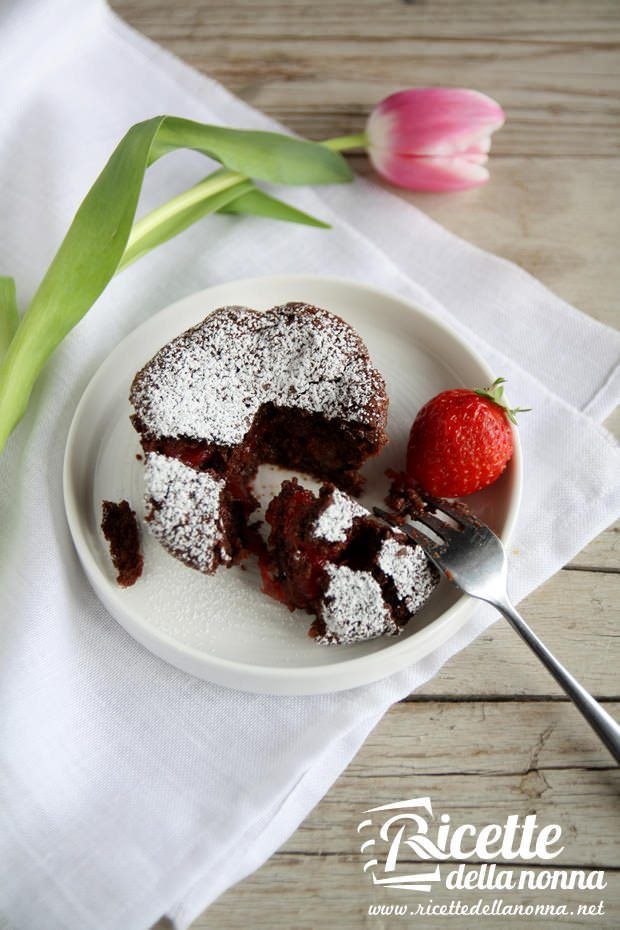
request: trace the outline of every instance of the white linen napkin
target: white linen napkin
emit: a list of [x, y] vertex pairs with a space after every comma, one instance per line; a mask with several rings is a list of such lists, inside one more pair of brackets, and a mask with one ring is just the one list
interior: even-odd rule
[[[236, 277], [285, 272], [318, 272], [350, 277], [399, 292], [446, 319], [470, 341], [495, 371], [509, 378], [511, 395], [535, 409], [521, 421], [526, 487], [511, 570], [510, 589], [519, 599], [558, 569], [611, 521], [620, 510], [620, 455], [600, 423], [618, 400], [620, 337], [564, 303], [519, 268], [467, 245], [395, 197], [359, 180], [350, 186], [292, 192], [292, 201], [334, 224], [331, 233], [230, 216], [210, 218], [121, 275], [56, 354], [35, 394], [34, 403], [0, 461], [1, 768], [0, 843], [0, 925], [21, 930], [144, 930], [165, 913], [182, 929], [227, 887], [255, 869], [289, 836], [350, 760], [389, 705], [424, 683], [496, 618], [482, 607], [456, 636], [424, 661], [377, 684], [337, 694], [303, 698], [258, 696], [221, 688], [187, 676], [152, 656], [129, 637], [97, 601], [81, 571], [66, 527], [61, 492], [61, 465], [66, 434], [78, 398], [95, 369], [119, 340], [152, 313], [185, 294]], [[161, 112], [241, 127], [274, 128], [274, 123], [128, 28], [98, 0], [15, 0], [0, 11], [0, 70], [4, 117], [0, 128], [2, 227], [0, 235], [0, 272], [16, 276], [21, 306], [27, 303], [89, 185], [130, 123]], [[206, 174], [203, 157], [189, 153], [167, 157], [149, 172], [143, 203], [147, 209]]]

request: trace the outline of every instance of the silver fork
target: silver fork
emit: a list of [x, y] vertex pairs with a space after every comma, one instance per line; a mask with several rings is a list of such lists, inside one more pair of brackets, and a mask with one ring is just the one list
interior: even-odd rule
[[[465, 593], [493, 605], [509, 622], [513, 628], [530, 647], [570, 698], [616, 760], [620, 764], [620, 726], [564, 667], [554, 656], [514, 608], [507, 594], [507, 560], [502, 542], [489, 528], [466, 510], [443, 500], [424, 498], [429, 509], [412, 512], [413, 520], [427, 527], [440, 541], [435, 541], [425, 533], [408, 523], [402, 523], [392, 514], [375, 506], [374, 513], [384, 521], [402, 531], [423, 548], [429, 558], [446, 577]], [[452, 519], [457, 526], [452, 525], [436, 515], [438, 511]]]

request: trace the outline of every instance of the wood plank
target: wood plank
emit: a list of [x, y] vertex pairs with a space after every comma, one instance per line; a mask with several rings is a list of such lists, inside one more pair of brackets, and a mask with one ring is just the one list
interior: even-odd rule
[[620, 228], [620, 202], [615, 192], [620, 188], [620, 162], [607, 159], [590, 159], [585, 166], [582, 159], [498, 158], [492, 153], [490, 165], [491, 180], [485, 187], [449, 195], [399, 191], [380, 182], [364, 156], [353, 159], [355, 170], [402, 197], [448, 229], [475, 245], [518, 264], [563, 298], [606, 324], [617, 326], [620, 321], [617, 302], [618, 285], [616, 229]]
[[[407, 796], [431, 795], [435, 810], [449, 813], [453, 823], [470, 822], [480, 826], [501, 821], [509, 814], [537, 813], [540, 823], [560, 823], [567, 849], [556, 862], [565, 867], [617, 866], [620, 774], [610, 768], [596, 737], [575, 721], [575, 710], [564, 704], [525, 702], [502, 704], [482, 702], [457, 705], [396, 705], [381, 722], [348, 769], [290, 840], [262, 868], [226, 893], [191, 926], [196, 930], [240, 930], [249, 924], [257, 928], [290, 927], [316, 929], [318, 916], [329, 926], [348, 928], [389, 926], [368, 915], [368, 906], [391, 900], [367, 884], [362, 872], [363, 860], [357, 851], [355, 829], [363, 810]], [[607, 870], [608, 887], [604, 893], [606, 912], [594, 925], [591, 917], [562, 917], [561, 926], [615, 928], [620, 902], [620, 874]], [[598, 904], [602, 892], [502, 894], [503, 899], [518, 903], [565, 902], [575, 911], [580, 904]], [[481, 896], [481, 892], [458, 892], [458, 898], [471, 905]], [[434, 902], [448, 902], [454, 896], [442, 889], [433, 891]], [[450, 926], [470, 930], [472, 922], [451, 917]], [[523, 926], [523, 920], [504, 918], [501, 927]], [[485, 901], [495, 896], [486, 892]]]
[[170, 35], [184, 27], [191, 34], [200, 34], [201, 27], [206, 35], [229, 39], [231, 35], [255, 38], [276, 33], [287, 38], [302, 36], [308, 42], [321, 37], [349, 40], [354, 36], [392, 38], [400, 35], [414, 24], [416, 34], [423, 38], [446, 36], [462, 42], [478, 38], [502, 40], [572, 42], [582, 45], [608, 44], [618, 37], [620, 28], [617, 4], [608, 0], [562, 0], [562, 16], [558, 15], [557, 4], [523, 0], [516, 4], [510, 0], [469, 0], [465, 17], [459, 0], [436, 0], [423, 4], [400, 3], [382, 4], [379, 11], [377, 0], [318, 0], [310, 5], [304, 0], [290, 0], [285, 4], [278, 0], [230, 0], [226, 3], [216, 0], [188, 0], [184, 4], [171, 6], [163, 0], [114, 0], [114, 4], [144, 29], [156, 25]]
[[[620, 184], [619, 162], [605, 157], [620, 146], [620, 122], [617, 117], [617, 92], [620, 82], [617, 50], [604, 47], [581, 46], [565, 54], [552, 43], [545, 53], [538, 41], [526, 62], [522, 45], [516, 46], [522, 58], [514, 59], [503, 41], [501, 55], [492, 51], [492, 60], [454, 42], [451, 69], [415, 22], [421, 49], [415, 51], [415, 84], [436, 83], [439, 72], [447, 83], [466, 84], [497, 95], [508, 110], [508, 124], [495, 138], [491, 163], [492, 181], [484, 188], [451, 195], [400, 194], [448, 228], [475, 244], [516, 262], [566, 299], [610, 325], [618, 321], [615, 229], [620, 225], [620, 204], [615, 194]], [[361, 129], [374, 102], [403, 84], [402, 75], [409, 73], [412, 39], [375, 48], [361, 48], [356, 28], [365, 28], [363, 15], [354, 17], [354, 26], [339, 3], [337, 16], [329, 3], [304, 9], [304, 31], [295, 48], [290, 46], [289, 12], [280, 3], [253, 5], [195, 4], [179, 7], [116, 0], [116, 9], [140, 29], [296, 131], [317, 139]], [[333, 18], [346, 27], [349, 36], [336, 44], [320, 37]], [[412, 9], [426, 23], [425, 8], [403, 6], [390, 28], [398, 36], [402, 16], [409, 17]], [[275, 38], [256, 41], [256, 32], [243, 33], [253, 25], [260, 30], [269, 22]], [[594, 97], [583, 75], [595, 72], [597, 91]], [[354, 165], [365, 175], [373, 174], [365, 159], [357, 158]], [[563, 156], [553, 161], [534, 155], [558, 152]], [[443, 28], [450, 29], [452, 18], [438, 19]], [[288, 39], [285, 50], [268, 45]], [[312, 23], [323, 31], [314, 39]], [[603, 4], [597, 15], [607, 17]]]
[[[381, 52], [369, 45], [365, 51], [356, 46], [357, 55], [346, 60], [346, 72], [338, 46], [336, 59], [321, 54], [320, 73], [334, 75], [317, 81], [298, 74], [304, 63], [294, 51], [294, 68], [274, 73], [274, 64], [260, 78], [251, 80], [243, 67], [250, 48], [239, 49], [239, 57], [220, 67], [193, 57], [188, 47], [183, 48], [183, 56], [202, 71], [210, 65], [211, 74], [242, 97], [298, 133], [316, 139], [361, 131], [372, 106], [401, 86], [406, 60], [416, 60], [414, 75], [404, 86], [426, 86], [436, 82], [439, 66], [443, 86], [470, 86], [496, 98], [507, 114], [507, 123], [495, 137], [493, 150], [496, 156], [561, 157], [608, 157], [618, 153], [620, 143], [614, 99], [619, 80], [610, 75], [611, 61], [600, 63], [606, 77], [595, 103], [583, 88], [582, 74], [591, 59], [574, 52], [566, 56], [565, 68], [549, 76], [547, 62], [532, 62], [530, 55], [514, 53], [511, 70], [496, 69], [490, 74], [489, 67], [465, 61], [460, 47], [440, 43], [420, 44], [406, 41], [384, 53], [389, 56], [382, 70]], [[263, 51], [267, 60], [281, 62], [278, 47], [268, 47]], [[479, 57], [496, 56], [485, 48]], [[401, 63], [394, 62], [393, 52], [400, 52]], [[366, 74], [362, 81], [353, 77], [356, 72]], [[374, 60], [374, 67], [367, 71], [367, 60]], [[547, 61], [556, 61], [556, 52]]]
[[[606, 697], [619, 697], [620, 693], [617, 659], [610, 660], [610, 649], [617, 643], [620, 615], [620, 575], [595, 572], [561, 571], [521, 603], [520, 610], [546, 644], [592, 693]], [[502, 696], [563, 696], [563, 693], [533, 654], [520, 640], [505, 621], [499, 621], [471, 645], [449, 661], [435, 678], [417, 691], [415, 695]]]
[[[357, 856], [340, 856], [308, 857], [300, 855], [276, 855], [253, 875], [226, 893], [192, 924], [192, 930], [272, 930], [276, 927], [299, 930], [315, 930], [319, 927], [342, 930], [391, 930], [395, 927], [448, 928], [452, 930], [471, 930], [477, 922], [494, 930], [500, 926], [494, 918], [449, 917], [422, 918], [370, 917], [368, 911], [372, 905], [405, 904], [413, 912], [419, 903], [427, 903], [430, 896], [413, 892], [389, 893], [373, 890]], [[617, 930], [617, 915], [620, 909], [620, 872], [607, 872], [608, 887], [603, 892], [567, 891], [501, 894], [475, 891], [449, 892], [444, 889], [433, 890], [432, 901], [437, 904], [447, 904], [455, 898], [471, 906], [482, 897], [486, 903], [501, 896], [505, 903], [517, 904], [565, 903], [572, 916], [548, 918], [501, 917], [501, 930], [521, 930], [554, 925], [566, 930]], [[577, 916], [579, 905], [597, 906], [603, 895], [606, 909], [602, 916]], [[171, 930], [170, 924], [161, 924], [154, 930]]]
[[[252, 927], [272, 927], [275, 916], [282, 927], [315, 928], [319, 912], [334, 926], [350, 928], [383, 926], [383, 922], [368, 918], [368, 905], [390, 902], [390, 898], [366, 883], [355, 830], [364, 809], [408, 797], [430, 794], [435, 811], [450, 814], [453, 823], [469, 822], [478, 826], [501, 821], [509, 814], [537, 813], [540, 824], [560, 823], [566, 848], [557, 861], [558, 865], [617, 866], [620, 773], [606, 768], [609, 763], [594, 734], [575, 726], [574, 711], [566, 705], [520, 702], [507, 705], [484, 702], [446, 707], [441, 704], [394, 706], [367, 741], [352, 764], [294, 835], [267, 864], [212, 905], [193, 926], [197, 930], [231, 930], [243, 927], [252, 913]], [[575, 911], [579, 903], [598, 903], [603, 893], [538, 893], [501, 896], [514, 902], [568, 901]], [[615, 928], [620, 898], [620, 874], [607, 872], [608, 887], [604, 893], [609, 916], [595, 926]], [[562, 927], [592, 926], [592, 918], [561, 919]], [[433, 900], [444, 903], [454, 896], [440, 889], [433, 891]], [[457, 898], [472, 904], [482, 893], [459, 892]], [[471, 923], [452, 918], [449, 925], [470, 929]], [[418, 901], [426, 897], [401, 895], [399, 899]], [[519, 923], [502, 920], [502, 927]], [[486, 892], [485, 901], [495, 896]]]
[[[617, 153], [620, 146], [618, 113], [620, 6], [601, 0], [539, 3], [535, 0], [471, 0], [464, 9], [455, 0], [379, 3], [374, 0], [287, 0], [189, 0], [175, 6], [160, 0], [112, 0], [115, 8], [140, 30], [301, 134], [315, 139], [360, 130], [372, 105], [398, 87], [428, 84], [472, 86], [497, 97], [508, 112], [508, 124], [495, 138], [489, 186], [449, 197], [409, 194], [403, 195], [449, 229], [478, 245], [517, 262], [570, 302], [607, 323], [617, 322], [618, 277], [614, 234], [619, 222]], [[505, 813], [539, 811], [542, 819], [562, 823], [573, 863], [617, 862], [618, 773], [608, 769], [604, 750], [540, 665], [505, 623], [500, 623], [447, 665], [433, 682], [388, 713], [349, 768], [299, 830], [263, 868], [220, 898], [193, 926], [207, 930], [338, 927], [342, 930], [393, 927], [394, 919], [368, 916], [368, 904], [390, 902], [368, 884], [353, 834], [361, 809], [417, 793], [428, 793], [456, 819], [492, 822]], [[522, 605], [525, 614], [552, 649], [599, 695], [618, 696], [618, 675], [608, 650], [618, 632], [618, 528], [608, 530]], [[605, 916], [561, 918], [561, 927], [617, 928], [620, 905], [620, 872], [608, 873]], [[571, 907], [599, 901], [600, 894], [561, 893]], [[471, 919], [450, 918], [453, 930], [471, 930]], [[524, 927], [524, 920], [504, 918], [502, 928]], [[540, 892], [517, 900], [540, 904]], [[364, 158], [354, 159], [362, 173], [370, 173]], [[471, 903], [479, 892], [458, 894]]]
[[[447, 85], [470, 86], [496, 96], [508, 112], [509, 122], [496, 141], [496, 153], [515, 155], [608, 155], [617, 153], [620, 146], [617, 106], [620, 17], [617, 5], [571, 3], [559, 18], [540, 4], [479, 3], [468, 5], [468, 17], [461, 16], [456, 2], [383, 4], [379, 17], [374, 0], [358, 3], [258, 2], [170, 4], [115, 0], [114, 6], [132, 25], [298, 132], [316, 138], [359, 131], [371, 106], [399, 86], [443, 83]], [[583, 75], [596, 76], [596, 93]]]
[[568, 568], [595, 571], [613, 571], [618, 572], [620, 568], [620, 522], [616, 522], [590, 543], [568, 564]]
[[[389, 779], [431, 775], [473, 775], [514, 774], [525, 775], [550, 769], [607, 769], [613, 762], [610, 755], [570, 702], [516, 700], [508, 704], [488, 700], [447, 703], [432, 700], [428, 702], [396, 704], [374, 730], [359, 754], [350, 764], [348, 773], [358, 778]], [[620, 707], [614, 702], [604, 705], [614, 715]]]
[[[504, 820], [509, 814], [537, 813], [540, 823], [559, 823], [565, 848], [556, 861], [560, 864], [580, 863], [603, 868], [618, 866], [618, 829], [620, 825], [620, 774], [612, 759], [599, 752], [593, 739], [575, 721], [576, 738], [571, 738], [569, 708], [544, 705], [533, 713], [531, 704], [501, 705], [493, 712], [487, 703], [476, 706], [470, 715], [453, 710], [439, 723], [443, 707], [401, 705], [394, 707], [363, 746], [356, 759], [281, 850], [286, 853], [349, 855], [356, 854], [355, 829], [366, 809], [411, 797], [431, 796], [434, 810], [450, 814], [452, 824], [467, 822], [479, 827]], [[606, 768], [584, 768], [581, 761], [589, 755]], [[475, 715], [483, 725], [469, 729], [463, 725]], [[498, 740], [498, 750], [489, 745], [492, 737]], [[486, 714], [490, 725], [488, 734], [482, 715]], [[436, 751], [437, 765], [432, 764]]]
[[[586, 730], [579, 733], [567, 706], [526, 702], [507, 705], [484, 702], [455, 706], [448, 712], [444, 704], [396, 705], [373, 732], [350, 767], [296, 833], [264, 867], [222, 897], [193, 924], [194, 928], [241, 928], [253, 911], [252, 926], [268, 927], [275, 914], [283, 927], [316, 928], [315, 896], [320, 897], [320, 912], [329, 916], [332, 927], [382, 926], [375, 921], [365, 923], [369, 904], [391, 900], [368, 885], [362, 872], [363, 858], [358, 854], [356, 827], [365, 809], [405, 797], [431, 795], [435, 812], [449, 813], [453, 823], [469, 822], [479, 826], [503, 821], [507, 815], [536, 813], [541, 824], [560, 823], [565, 851], [554, 862], [559, 866], [616, 867], [620, 772], [608, 768], [609, 762], [595, 736]], [[518, 894], [519, 903], [568, 900], [575, 909], [579, 903], [598, 903], [601, 893]], [[620, 891], [618, 873], [608, 872], [609, 887], [604, 894], [612, 920], [595, 926], [614, 927]], [[586, 927], [584, 920], [562, 920], [562, 927]], [[451, 896], [440, 890], [432, 892], [434, 901], [448, 901]], [[458, 893], [459, 899], [473, 903], [481, 894]], [[450, 926], [471, 927], [451, 919]]]

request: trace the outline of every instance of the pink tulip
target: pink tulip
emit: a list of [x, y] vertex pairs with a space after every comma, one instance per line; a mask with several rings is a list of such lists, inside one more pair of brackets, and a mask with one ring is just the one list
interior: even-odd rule
[[499, 104], [484, 94], [472, 90], [440, 88], [415, 88], [392, 94], [376, 106], [370, 115], [366, 128], [369, 158], [378, 173], [395, 185], [415, 190], [448, 191], [468, 188], [484, 184], [490, 178], [486, 165], [492, 133], [504, 124], [505, 115]]

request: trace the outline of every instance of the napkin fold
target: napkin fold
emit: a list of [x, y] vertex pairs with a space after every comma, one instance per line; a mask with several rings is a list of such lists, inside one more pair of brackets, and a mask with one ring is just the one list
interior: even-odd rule
[[[619, 335], [567, 305], [519, 268], [462, 242], [403, 201], [359, 179], [353, 184], [321, 190], [293, 190], [289, 199], [334, 225], [330, 233], [248, 218], [212, 217], [118, 277], [49, 364], [30, 409], [0, 461], [0, 662], [0, 859], [5, 867], [0, 892], [0, 925], [21, 930], [145, 930], [164, 913], [182, 930], [221, 892], [257, 867], [290, 835], [343, 769], [388, 707], [428, 680], [496, 618], [483, 606], [453, 638], [425, 660], [379, 683], [341, 693], [307, 697], [261, 696], [225, 689], [190, 677], [155, 658], [131, 639], [95, 599], [74, 554], [62, 507], [61, 468], [67, 427], [86, 383], [110, 350], [146, 317], [185, 294], [232, 278], [271, 273], [314, 272], [350, 277], [400, 293], [451, 323], [510, 384], [511, 394], [535, 409], [521, 422], [525, 467], [524, 495], [509, 583], [517, 600], [548, 578], [620, 512], [619, 449], [599, 423], [619, 400]], [[2, 227], [0, 234], [0, 273], [15, 275], [21, 304], [26, 305], [88, 187], [129, 125], [161, 112], [240, 127], [273, 129], [276, 124], [124, 25], [100, 0], [15, 0], [0, 11], [0, 73], [5, 117], [0, 128]], [[203, 156], [180, 152], [151, 168], [142, 200], [147, 210], [205, 174]]]

